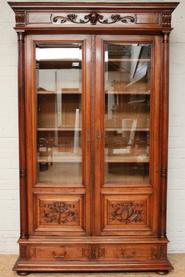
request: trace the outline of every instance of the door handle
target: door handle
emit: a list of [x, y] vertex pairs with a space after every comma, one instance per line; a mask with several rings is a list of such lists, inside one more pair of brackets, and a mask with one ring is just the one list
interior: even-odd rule
[[64, 258], [66, 256], [64, 255], [61, 255], [57, 256], [53, 256], [56, 258]]
[[96, 138], [98, 143], [100, 142], [101, 138], [101, 133], [99, 129], [96, 134]]
[[87, 141], [89, 145], [90, 143], [90, 138], [91, 132], [90, 134], [90, 129], [88, 129], [87, 134]]

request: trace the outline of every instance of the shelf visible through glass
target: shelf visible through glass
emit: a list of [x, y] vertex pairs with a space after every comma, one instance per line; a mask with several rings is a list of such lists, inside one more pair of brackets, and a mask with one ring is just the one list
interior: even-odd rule
[[105, 113], [104, 118], [105, 144], [104, 155], [105, 168], [104, 181], [105, 185], [137, 185], [149, 183], [150, 141], [150, 105], [151, 83], [150, 79], [151, 63], [151, 45], [147, 44], [141, 44], [107, 43], [105, 49]]
[[64, 43], [53, 46], [48, 45], [37, 45], [36, 51], [37, 69], [37, 85], [36, 89], [37, 93], [37, 170], [37, 178], [39, 183], [43, 183], [67, 185], [82, 185], [82, 151], [81, 149], [82, 129], [82, 46], [78, 43]]

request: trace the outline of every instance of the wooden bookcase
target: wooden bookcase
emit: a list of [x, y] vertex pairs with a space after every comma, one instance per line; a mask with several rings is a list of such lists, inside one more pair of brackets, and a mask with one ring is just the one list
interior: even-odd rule
[[32, 2], [8, 2], [15, 12], [19, 51], [19, 116], [21, 231], [19, 242], [20, 248], [20, 255], [14, 267], [18, 274], [25, 275], [31, 272], [60, 271], [155, 271], [166, 273], [173, 268], [167, 258], [166, 215], [168, 133], [169, 40], [171, 29], [171, 15], [178, 3], [143, 3], [117, 2], [102, 3]]

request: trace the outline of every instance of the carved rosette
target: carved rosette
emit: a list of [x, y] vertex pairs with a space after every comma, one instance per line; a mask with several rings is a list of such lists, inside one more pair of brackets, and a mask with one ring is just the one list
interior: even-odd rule
[[52, 224], [65, 225], [78, 224], [79, 222], [79, 203], [77, 202], [56, 201], [55, 201], [41, 201], [40, 210], [40, 216], [41, 224]]
[[128, 249], [120, 248], [120, 253], [122, 258], [128, 259], [133, 258], [136, 256], [136, 249], [131, 249], [133, 248]]
[[80, 256], [90, 259], [91, 255], [91, 252], [89, 247], [83, 247], [82, 250], [82, 255]]
[[105, 248], [101, 247], [98, 247], [97, 252], [97, 258], [105, 258]]
[[144, 213], [145, 207], [144, 203], [140, 202], [132, 202], [128, 201], [120, 202], [115, 201], [117, 202], [111, 202], [109, 205], [109, 224], [117, 224], [115, 223], [122, 224], [134, 224], [138, 223], [141, 224], [143, 223], [144, 225]]
[[167, 251], [166, 246], [164, 245], [159, 245], [161, 246], [152, 247], [151, 250], [151, 258], [154, 260], [162, 260], [166, 259]]
[[51, 16], [51, 23], [64, 24], [62, 23], [70, 22], [76, 24], [85, 24], [89, 23], [93, 25], [96, 25], [97, 23], [102, 24], [113, 24], [119, 22], [123, 23], [124, 24], [131, 24], [136, 23], [136, 15], [132, 16], [131, 15], [127, 15], [123, 16], [119, 14], [113, 14], [109, 16], [111, 17], [105, 18], [106, 17], [102, 14], [100, 14], [96, 12], [93, 12], [82, 16], [81, 18], [79, 14], [55, 15], [53, 13]]

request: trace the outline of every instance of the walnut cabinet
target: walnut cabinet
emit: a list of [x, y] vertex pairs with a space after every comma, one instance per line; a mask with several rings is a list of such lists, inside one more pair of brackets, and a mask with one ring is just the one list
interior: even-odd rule
[[129, 3], [121, 3], [111, 2], [107, 3], [9, 2], [15, 13], [19, 52], [19, 119], [20, 165], [21, 232], [19, 241], [20, 255], [14, 268], [21, 276], [36, 271], [158, 271], [165, 273], [173, 268], [167, 258], [166, 213], [168, 126], [169, 38], [171, 30], [171, 15], [178, 3]]

